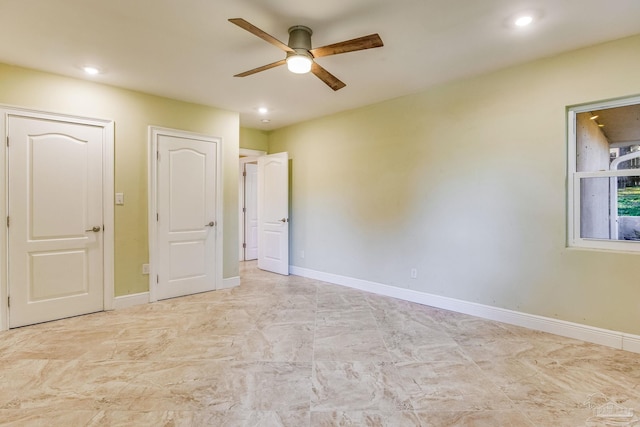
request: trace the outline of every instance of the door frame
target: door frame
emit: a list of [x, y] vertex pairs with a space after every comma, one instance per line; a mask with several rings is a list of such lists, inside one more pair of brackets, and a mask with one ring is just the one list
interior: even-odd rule
[[[102, 187], [103, 197], [103, 221], [104, 225], [103, 236], [103, 310], [112, 310], [114, 306], [114, 196], [114, 120], [99, 119], [54, 113], [10, 106], [0, 104], [0, 133], [7, 142], [8, 138], [8, 124], [10, 116], [49, 120], [100, 127], [102, 131], [103, 147], [102, 153], [103, 165]], [[8, 262], [8, 243], [7, 229], [6, 225], [0, 228], [0, 292], [0, 330], [7, 330], [9, 325], [9, 317], [8, 296], [9, 287], [7, 266]], [[7, 143], [0, 151], [0, 218], [6, 218], [8, 210], [8, 194]]]
[[257, 162], [258, 157], [267, 155], [266, 151], [241, 148], [239, 150], [240, 159], [239, 157], [239, 261], [241, 262], [245, 260], [245, 251], [242, 245], [245, 243], [245, 239], [246, 219], [243, 210], [245, 206], [245, 190], [244, 169], [244, 165], [247, 163]]
[[223, 165], [221, 160], [222, 150], [222, 138], [182, 130], [153, 126], [149, 126], [148, 131], [148, 235], [149, 261], [149, 302], [158, 302], [157, 291], [158, 233], [157, 220], [157, 192], [158, 186], [157, 173], [158, 137], [162, 135], [174, 137], [195, 139], [216, 144], [216, 215], [216, 227], [214, 227], [216, 240], [215, 247], [216, 254], [215, 259], [216, 268], [215, 279], [215, 290], [223, 288], [222, 272], [223, 266], [223, 218], [222, 169]]

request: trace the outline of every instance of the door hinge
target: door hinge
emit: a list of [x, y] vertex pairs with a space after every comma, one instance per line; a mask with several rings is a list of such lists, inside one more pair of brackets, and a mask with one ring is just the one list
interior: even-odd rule
[[10, 225], [10, 218], [11, 217], [7, 216], [6, 224], [8, 228]]
[[242, 173], [243, 177], [246, 177], [246, 171], [243, 171], [243, 175]]
[[242, 212], [245, 213], [246, 213], [246, 209], [244, 206]]
[[246, 249], [246, 243], [243, 243], [243, 249]]
[[8, 308], [10, 308], [10, 296], [8, 296]]
[[160, 161], [160, 154], [158, 150], [157, 153], [157, 161]]
[[159, 281], [159, 275], [157, 275], [156, 278], [157, 278], [156, 282], [158, 285]]
[[159, 213], [157, 213], [156, 218], [157, 221], [159, 221]]
[[8, 148], [9, 146], [9, 136], [7, 136], [6, 139], [6, 144]]

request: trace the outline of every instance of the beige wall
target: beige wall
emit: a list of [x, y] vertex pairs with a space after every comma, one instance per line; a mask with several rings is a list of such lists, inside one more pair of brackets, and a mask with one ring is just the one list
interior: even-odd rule
[[222, 138], [224, 208], [223, 216], [224, 254], [223, 277], [229, 278], [238, 276], [238, 191], [237, 187], [238, 167], [239, 117], [236, 113], [144, 94], [86, 81], [68, 78], [7, 65], [0, 63], [0, 104], [88, 117], [110, 119], [115, 120], [115, 191], [125, 193], [125, 206], [115, 206], [115, 295], [122, 295], [148, 291], [148, 276], [141, 275], [141, 266], [148, 261], [147, 204], [147, 160], [148, 126], [152, 125], [201, 133]]
[[269, 132], [255, 129], [240, 127], [239, 145], [241, 148], [262, 151], [268, 151]]
[[[280, 129], [270, 134], [269, 152], [289, 151], [292, 161], [291, 263], [296, 266], [619, 331], [640, 335], [640, 286], [637, 273], [638, 255], [566, 249], [566, 106], [640, 93], [636, 71], [640, 68], [640, 36], [577, 51], [438, 87], [421, 93]], [[410, 268], [418, 269], [418, 279], [410, 279]]]

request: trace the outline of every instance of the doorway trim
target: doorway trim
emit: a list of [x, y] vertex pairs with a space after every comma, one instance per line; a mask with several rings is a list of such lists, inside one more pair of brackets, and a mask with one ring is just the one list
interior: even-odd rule
[[239, 150], [240, 159], [239, 157], [239, 258], [240, 262], [245, 261], [245, 252], [242, 244], [245, 243], [245, 226], [246, 221], [243, 209], [245, 206], [245, 192], [244, 165], [247, 163], [257, 162], [258, 157], [266, 155], [266, 151], [241, 148]]
[[[103, 174], [102, 179], [103, 203], [103, 310], [112, 310], [114, 306], [114, 163], [114, 120], [108, 120], [82, 117], [9, 106], [0, 104], [0, 134], [4, 136], [3, 140], [8, 141], [8, 120], [9, 116], [25, 117], [95, 126], [102, 129], [103, 153]], [[0, 228], [0, 292], [0, 330], [7, 330], [9, 325], [8, 288], [8, 252], [7, 229], [6, 225]], [[7, 142], [5, 142], [4, 149], [0, 150], [0, 218], [6, 218], [8, 210]]]
[[149, 126], [148, 131], [148, 234], [149, 260], [149, 302], [158, 302], [157, 289], [158, 261], [157, 215], [158, 209], [157, 200], [158, 178], [157, 174], [158, 138], [161, 135], [183, 138], [187, 138], [216, 143], [216, 220], [217, 224], [215, 228], [216, 235], [215, 264], [216, 262], [215, 285], [216, 290], [223, 288], [222, 272], [223, 266], [223, 236], [222, 175], [222, 138], [187, 131], [155, 126]]
[[250, 157], [257, 157], [262, 156], [267, 154], [267, 152], [266, 151], [250, 149], [243, 148], [239, 148], [239, 154], [241, 158]]

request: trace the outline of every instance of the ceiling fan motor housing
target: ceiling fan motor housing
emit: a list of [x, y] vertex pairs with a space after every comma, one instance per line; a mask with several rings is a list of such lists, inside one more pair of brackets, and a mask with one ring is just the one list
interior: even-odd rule
[[289, 39], [288, 46], [292, 49], [297, 50], [299, 49], [308, 51], [311, 50], [311, 40], [312, 30], [305, 26], [297, 25], [289, 28]]

